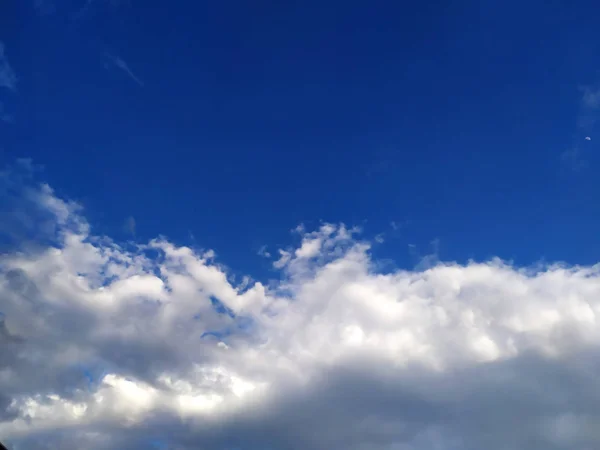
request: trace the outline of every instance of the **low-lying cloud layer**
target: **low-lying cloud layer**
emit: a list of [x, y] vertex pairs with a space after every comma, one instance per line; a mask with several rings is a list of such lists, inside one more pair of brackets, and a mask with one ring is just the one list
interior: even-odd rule
[[12, 219], [1, 230], [12, 244], [0, 259], [0, 436], [15, 449], [118, 449], [425, 450], [594, 449], [600, 446], [600, 326], [600, 267], [551, 265], [522, 269], [498, 260], [464, 265], [442, 262], [426, 270], [378, 274], [368, 245], [355, 230], [331, 224], [304, 234], [299, 247], [283, 249], [277, 262], [280, 281], [263, 284], [247, 280], [236, 286], [210, 251], [194, 251], [159, 238], [143, 245], [122, 245], [92, 233], [78, 206], [57, 197], [48, 186], [25, 188], [23, 181], [6, 172], [1, 177], [3, 204]]

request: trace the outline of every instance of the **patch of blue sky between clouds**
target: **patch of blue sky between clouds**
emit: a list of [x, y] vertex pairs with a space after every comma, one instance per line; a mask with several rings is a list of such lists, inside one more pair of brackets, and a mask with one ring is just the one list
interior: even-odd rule
[[226, 307], [219, 299], [214, 296], [210, 296], [210, 301], [213, 308], [218, 314], [223, 314], [232, 318], [236, 317], [234, 311], [229, 308]]
[[161, 438], [152, 438], [148, 440], [148, 444], [152, 449], [159, 450], [169, 450], [170, 446], [169, 447], [169, 442], [167, 439]]

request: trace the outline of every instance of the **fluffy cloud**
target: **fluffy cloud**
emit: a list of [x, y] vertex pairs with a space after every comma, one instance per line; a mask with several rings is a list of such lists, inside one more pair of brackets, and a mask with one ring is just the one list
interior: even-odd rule
[[[25, 188], [26, 178], [3, 173], [0, 183], [12, 221], [2, 231], [11, 243], [0, 259], [0, 431], [13, 449], [186, 449], [358, 450], [593, 449], [600, 443], [600, 402], [599, 359], [600, 267], [552, 265], [521, 269], [499, 260], [471, 264], [439, 263], [425, 270], [378, 273], [367, 243], [356, 230], [328, 223], [312, 233], [303, 231], [299, 246], [285, 249], [275, 264], [281, 275], [277, 282], [234, 285], [212, 252], [195, 250], [160, 239], [129, 248], [92, 233], [78, 205], [58, 198], [48, 186]], [[27, 233], [7, 234], [6, 229], [23, 225]]]

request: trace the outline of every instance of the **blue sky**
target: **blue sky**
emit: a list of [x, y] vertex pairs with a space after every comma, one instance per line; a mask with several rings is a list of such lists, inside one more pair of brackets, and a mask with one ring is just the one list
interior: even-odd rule
[[[128, 216], [135, 219], [136, 238], [145, 239], [161, 233], [181, 243], [194, 236], [198, 245], [212, 248], [244, 272], [255, 271], [262, 262], [255, 255], [259, 247], [282, 245], [297, 224], [318, 225], [320, 220], [363, 226], [370, 235], [385, 233], [388, 245], [380, 252], [405, 267], [414, 264], [407, 247], [414, 244], [421, 253], [431, 252], [430, 242], [437, 238], [442, 259], [484, 259], [496, 254], [526, 264], [541, 258], [592, 263], [600, 250], [595, 235], [600, 223], [597, 141], [583, 140], [593, 129], [581, 129], [583, 86], [597, 87], [600, 32], [595, 21], [597, 9], [593, 2], [461, 2], [450, 7], [447, 2], [408, 4], [401, 2], [261, 2], [147, 2], [97, 1], [41, 2], [37, 12], [29, 1], [3, 6], [1, 33], [5, 54], [18, 78], [14, 92], [2, 92], [4, 108], [14, 121], [1, 124], [3, 165], [25, 156], [45, 167], [44, 177], [54, 188], [83, 202], [92, 225], [100, 232], [118, 236]], [[576, 147], [586, 167], [574, 172], [560, 155]], [[404, 225], [401, 231], [392, 233], [391, 222]]]
[[600, 292], [600, 176], [600, 7], [594, 2], [530, 1], [394, 2], [320, 1], [198, 2], [139, 0], [21, 0], [0, 5], [0, 439], [7, 435], [14, 450], [130, 448], [321, 450], [459, 450], [520, 448], [569, 450], [598, 447], [600, 400], [588, 393], [598, 391]]

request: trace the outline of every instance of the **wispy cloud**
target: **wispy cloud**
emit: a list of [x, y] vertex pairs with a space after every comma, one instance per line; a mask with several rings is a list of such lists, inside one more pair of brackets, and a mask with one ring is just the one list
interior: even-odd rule
[[577, 119], [577, 131], [574, 138], [571, 147], [561, 153], [560, 158], [563, 166], [572, 171], [578, 172], [586, 168], [588, 164], [584, 156], [587, 148], [597, 127], [596, 125], [600, 118], [600, 87], [596, 85], [581, 86], [579, 89], [581, 94], [579, 113]]
[[14, 71], [9, 63], [5, 53], [4, 43], [0, 41], [0, 87], [8, 89], [12, 91], [16, 90], [17, 77]]
[[145, 86], [144, 85], [143, 81], [137, 77], [129, 67], [127, 63], [121, 58], [106, 52], [105, 55], [108, 61], [113, 65], [125, 73], [131, 79], [141, 87]]
[[53, 13], [57, 10], [56, 9], [54, 2], [51, 0], [34, 0], [33, 5], [36, 12], [40, 15], [45, 16], [43, 15], [48, 15]]
[[79, 20], [86, 16], [90, 10], [91, 7], [94, 2], [94, 0], [86, 0], [85, 2], [80, 8], [74, 15], [73, 17], [75, 20]]
[[36, 13], [41, 16], [53, 14], [57, 12], [57, 4], [58, 2], [59, 11], [67, 15], [72, 21], [78, 21], [94, 15], [94, 13], [103, 9], [108, 6], [115, 9], [123, 5], [130, 5], [130, 0], [79, 0], [76, 2], [70, 2], [50, 0], [32, 0], [33, 7]]
[[579, 89], [581, 93], [580, 102], [580, 108], [578, 120], [578, 127], [586, 134], [593, 130], [600, 117], [600, 88], [596, 83], [595, 85], [581, 86]]
[[268, 250], [267, 246], [265, 245], [264, 245], [260, 247], [257, 253], [258, 255], [263, 257], [265, 258], [269, 258], [271, 257], [271, 253]]
[[414, 259], [415, 257], [415, 268], [418, 270], [425, 270], [434, 266], [440, 263], [439, 251], [440, 245], [440, 241], [438, 237], [430, 242], [431, 252], [423, 255], [420, 253], [416, 245], [412, 244], [408, 244], [409, 252]]
[[5, 111], [4, 103], [0, 102], [0, 121], [7, 123], [12, 123], [14, 120], [13, 116]]
[[131, 3], [129, 0], [85, 0], [80, 7], [78, 11], [74, 14], [73, 18], [76, 20], [82, 19], [90, 13], [94, 9], [95, 5], [99, 3], [102, 5], [108, 4], [114, 8], [118, 7], [118, 6]]
[[561, 159], [564, 165], [571, 170], [575, 172], [581, 171], [587, 167], [587, 162], [583, 158], [580, 151], [579, 147], [574, 147], [565, 151], [561, 155]]
[[600, 108], [600, 88], [592, 88], [587, 86], [582, 88], [583, 92], [582, 102], [585, 108], [596, 109]]
[[394, 220], [389, 223], [390, 226], [394, 235], [397, 235], [401, 232], [405, 231], [406, 229], [409, 225], [411, 220], [405, 219], [402, 220]]
[[[6, 56], [5, 51], [4, 43], [0, 40], [0, 86], [1, 90], [7, 90], [12, 93], [16, 92], [16, 87], [18, 79]], [[4, 103], [0, 99], [0, 122], [11, 123], [15, 120], [12, 115], [6, 112]]]
[[129, 216], [125, 221], [124, 225], [124, 229], [125, 231], [133, 236], [135, 236], [136, 232], [136, 221], [134, 217], [133, 216]]

